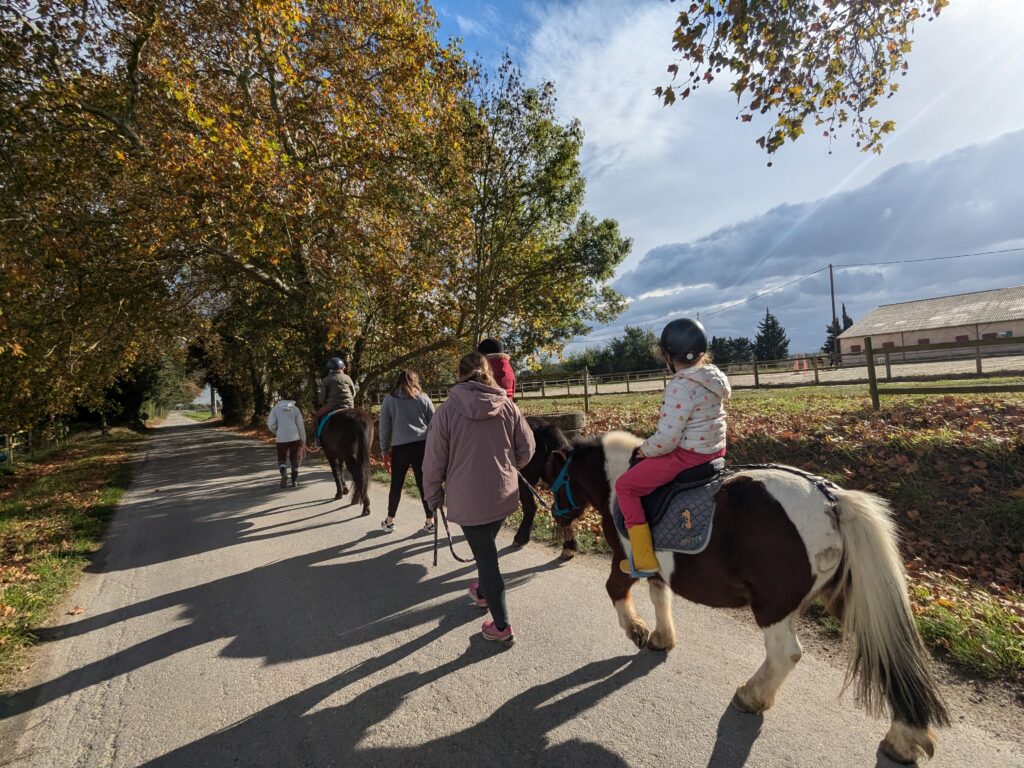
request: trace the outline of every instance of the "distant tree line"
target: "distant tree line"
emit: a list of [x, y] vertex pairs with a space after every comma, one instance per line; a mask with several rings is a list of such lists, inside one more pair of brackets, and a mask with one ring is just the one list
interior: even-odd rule
[[[626, 326], [622, 336], [615, 337], [604, 345], [589, 346], [582, 351], [565, 356], [559, 361], [549, 361], [541, 366], [541, 374], [554, 374], [579, 371], [586, 367], [593, 374], [617, 373], [658, 368], [664, 364], [658, 349], [658, 335], [648, 326]], [[714, 363], [722, 365], [749, 362], [753, 356], [760, 361], [784, 359], [788, 357], [790, 340], [778, 318], [767, 309], [765, 315], [759, 323], [754, 339], [745, 336], [729, 337], [712, 336], [708, 343]]]

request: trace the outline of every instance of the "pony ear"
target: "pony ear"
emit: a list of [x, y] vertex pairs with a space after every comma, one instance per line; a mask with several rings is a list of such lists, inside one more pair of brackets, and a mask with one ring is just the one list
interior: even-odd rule
[[553, 450], [546, 463], [545, 468], [545, 479], [549, 486], [550, 486], [567, 461], [567, 449]]

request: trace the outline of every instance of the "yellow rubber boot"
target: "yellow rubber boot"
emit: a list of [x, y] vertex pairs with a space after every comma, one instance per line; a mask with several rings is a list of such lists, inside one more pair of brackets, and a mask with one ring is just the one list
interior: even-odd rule
[[629, 559], [620, 561], [620, 571], [641, 577], [655, 575], [659, 572], [660, 566], [655, 554], [652, 537], [649, 525], [645, 524], [636, 525], [628, 529], [632, 552]]

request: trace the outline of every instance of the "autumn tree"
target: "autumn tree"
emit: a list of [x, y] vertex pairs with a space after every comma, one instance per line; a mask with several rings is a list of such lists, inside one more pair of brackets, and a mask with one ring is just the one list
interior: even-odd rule
[[681, 58], [667, 67], [673, 81], [654, 90], [666, 105], [689, 98], [700, 88], [722, 77], [731, 79], [730, 90], [738, 97], [739, 119], [749, 123], [755, 114], [769, 114], [775, 121], [756, 141], [771, 156], [787, 141], [796, 140], [812, 123], [831, 143], [840, 129], [848, 128], [858, 146], [866, 151], [881, 152], [883, 138], [894, 130], [895, 122], [872, 116], [875, 107], [898, 92], [898, 78], [907, 72], [915, 24], [936, 18], [950, 0], [876, 0], [868, 3], [851, 0], [790, 0], [786, 2], [758, 2], [754, 0], [707, 0], [689, 3], [684, 1], [673, 31], [673, 48]]
[[530, 87], [507, 55], [495, 75], [478, 79], [466, 108], [466, 160], [471, 181], [464, 209], [473, 226], [470, 248], [462, 257], [457, 293], [468, 315], [468, 335], [472, 342], [488, 335], [501, 335], [512, 350], [522, 355], [554, 350], [570, 338], [588, 331], [587, 321], [608, 322], [624, 308], [624, 299], [605, 284], [632, 247], [613, 219], [598, 220], [583, 209], [585, 182], [580, 166], [583, 132], [578, 120], [561, 121], [557, 118], [555, 88], [550, 81]]

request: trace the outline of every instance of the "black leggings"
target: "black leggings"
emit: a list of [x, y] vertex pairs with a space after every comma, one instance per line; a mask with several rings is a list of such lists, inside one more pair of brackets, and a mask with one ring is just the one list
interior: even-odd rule
[[488, 524], [475, 526], [462, 526], [465, 537], [475, 557], [480, 583], [479, 594], [487, 600], [489, 610], [497, 628], [504, 629], [508, 624], [508, 618], [505, 597], [505, 585], [500, 571], [496, 546], [496, 537], [504, 522], [503, 519]]
[[408, 469], [412, 468], [426, 517], [430, 520], [433, 516], [424, 499], [422, 466], [425, 452], [425, 440], [393, 446], [391, 450], [392, 458], [392, 466], [388, 510], [388, 516], [393, 518], [397, 511], [403, 492], [405, 479]]

